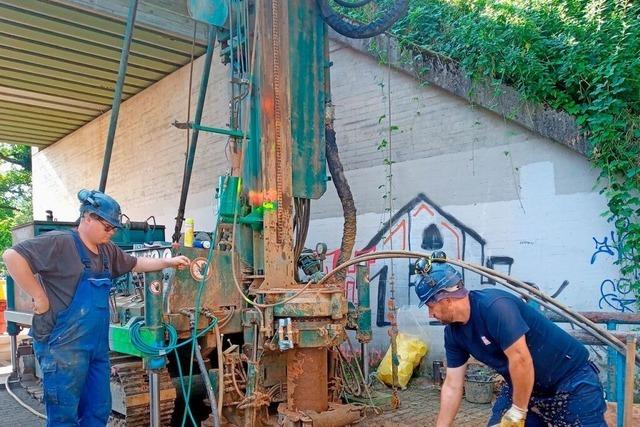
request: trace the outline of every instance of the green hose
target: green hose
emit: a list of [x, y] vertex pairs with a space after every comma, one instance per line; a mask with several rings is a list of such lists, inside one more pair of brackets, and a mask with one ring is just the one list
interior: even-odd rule
[[[165, 346], [157, 346], [146, 343], [142, 338], [140, 333], [140, 329], [144, 324], [144, 320], [141, 317], [133, 322], [130, 329], [131, 341], [134, 346], [143, 353], [148, 356], [163, 356], [191, 342], [194, 338], [192, 337], [178, 344], [177, 341], [178, 337], [175, 328], [171, 325], [163, 322], [163, 326], [167, 330], [169, 337], [169, 344]], [[198, 332], [195, 338], [200, 338], [215, 327], [218, 323], [218, 319], [214, 317], [210, 323], [205, 328]]]

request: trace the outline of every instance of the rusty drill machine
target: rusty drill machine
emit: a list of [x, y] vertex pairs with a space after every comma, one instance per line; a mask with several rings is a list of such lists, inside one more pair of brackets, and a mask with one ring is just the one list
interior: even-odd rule
[[[193, 130], [174, 240], [178, 240], [198, 132], [213, 132], [229, 136], [230, 173], [219, 178], [217, 193], [217, 223], [208, 249], [173, 247], [193, 260], [190, 271], [179, 272], [167, 283], [162, 316], [174, 327], [179, 339], [210, 329], [212, 318], [219, 323], [200, 338], [201, 355], [216, 361], [219, 414], [212, 413], [210, 420], [215, 425], [220, 414], [228, 422], [240, 425], [259, 425], [274, 421], [284, 425], [350, 425], [362, 416], [358, 408], [340, 402], [334, 351], [346, 338], [346, 327], [359, 328], [362, 341], [370, 339], [370, 313], [364, 303], [350, 314], [344, 287], [344, 275], [322, 280], [322, 259], [327, 246], [319, 242], [314, 250], [304, 249], [310, 214], [310, 200], [320, 198], [326, 190], [327, 162], [347, 210], [342, 252], [348, 259], [355, 241], [355, 209], [339, 162], [332, 125], [333, 111], [330, 94], [327, 22], [344, 34], [367, 38], [385, 30], [406, 11], [407, 1], [396, 2], [384, 18], [367, 25], [353, 25], [343, 20], [323, 1], [272, 0], [264, 2], [242, 1], [211, 1], [205, 8], [198, 2], [190, 2], [192, 17], [208, 24], [209, 43], [199, 101], [194, 122], [179, 125]], [[200, 120], [214, 40], [219, 43], [223, 61], [230, 69], [231, 94], [229, 128], [201, 125]], [[227, 344], [222, 337], [234, 336]], [[210, 392], [210, 402], [217, 398]]]
[[[346, 20], [331, 7], [328, 0], [214, 0], [208, 1], [188, 0], [189, 12], [196, 21], [207, 24], [208, 44], [194, 121], [173, 124], [191, 132], [173, 242], [133, 245], [133, 255], [158, 257], [182, 254], [192, 259], [189, 270], [134, 274], [120, 279], [111, 296], [110, 346], [112, 354], [113, 425], [197, 425], [202, 417], [189, 403], [205, 394], [210, 408], [204, 425], [236, 425], [337, 426], [354, 424], [362, 415], [360, 408], [343, 402], [338, 348], [347, 338], [347, 329], [355, 329], [360, 343], [371, 340], [371, 321], [365, 268], [358, 271], [360, 305], [347, 304], [343, 273], [323, 277], [325, 245], [318, 241], [313, 250], [304, 247], [310, 218], [310, 201], [324, 195], [329, 171], [343, 205], [345, 218], [341, 262], [349, 258], [355, 242], [355, 207], [338, 158], [333, 121], [329, 72], [328, 26], [347, 37], [364, 38], [380, 34], [406, 13], [408, 0], [393, 1], [376, 21], [360, 25]], [[212, 132], [228, 136], [229, 172], [218, 179], [216, 225], [210, 233], [197, 233], [195, 245], [181, 238], [182, 223], [199, 133]], [[209, 126], [201, 123], [215, 46], [228, 70], [230, 84], [229, 123], [225, 126]], [[363, 6], [370, 1], [335, 1], [338, 5], [350, 8]], [[184, 412], [173, 411], [177, 396], [184, 404]]]

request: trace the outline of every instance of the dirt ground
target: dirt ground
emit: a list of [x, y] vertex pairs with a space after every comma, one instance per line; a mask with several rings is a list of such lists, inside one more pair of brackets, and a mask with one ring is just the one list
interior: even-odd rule
[[[440, 391], [429, 378], [420, 377], [412, 379], [406, 390], [399, 390], [400, 407], [395, 411], [390, 409], [387, 402], [384, 413], [380, 415], [369, 415], [360, 425], [364, 426], [389, 427], [403, 426], [420, 427], [434, 426], [439, 408]], [[474, 427], [486, 425], [491, 413], [491, 404], [479, 404], [471, 403], [463, 399], [461, 406], [455, 421], [455, 427]], [[381, 387], [375, 386], [374, 391], [381, 391]], [[389, 393], [389, 389], [384, 391]]]

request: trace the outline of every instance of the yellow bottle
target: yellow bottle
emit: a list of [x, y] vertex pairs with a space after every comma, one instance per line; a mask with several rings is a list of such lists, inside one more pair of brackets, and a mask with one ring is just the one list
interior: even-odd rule
[[194, 219], [192, 218], [186, 218], [185, 221], [185, 225], [184, 244], [185, 247], [191, 247], [193, 246], [194, 236]]

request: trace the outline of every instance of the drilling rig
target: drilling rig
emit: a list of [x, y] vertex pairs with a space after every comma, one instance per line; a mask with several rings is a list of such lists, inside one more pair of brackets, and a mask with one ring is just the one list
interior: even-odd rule
[[[175, 229], [170, 244], [156, 234], [165, 229], [137, 222], [115, 236], [114, 241], [128, 243], [133, 255], [158, 257], [182, 254], [192, 259], [187, 270], [129, 275], [119, 280], [111, 295], [110, 347], [112, 354], [113, 425], [180, 425], [197, 423], [189, 401], [203, 389], [211, 412], [202, 425], [233, 425], [338, 426], [354, 424], [363, 416], [360, 409], [341, 400], [338, 348], [347, 338], [347, 329], [354, 329], [361, 344], [372, 339], [366, 267], [358, 267], [358, 305], [347, 303], [343, 273], [323, 278], [324, 242], [306, 242], [311, 201], [322, 198], [330, 175], [346, 212], [340, 261], [349, 259], [355, 242], [355, 207], [340, 164], [333, 128], [328, 37], [329, 27], [348, 37], [365, 38], [381, 34], [407, 12], [408, 0], [396, 0], [370, 24], [353, 23], [331, 8], [329, 0], [215, 0], [205, 1], [189, 0], [189, 13], [196, 21], [207, 25], [208, 43], [194, 121], [174, 124], [191, 132]], [[195, 235], [198, 245], [187, 246], [181, 238], [181, 231], [199, 133], [212, 132], [228, 136], [229, 169], [219, 180], [215, 193], [217, 209], [215, 229]], [[225, 125], [200, 123], [215, 47], [227, 69], [230, 83], [229, 122]], [[356, 8], [372, 1], [335, 1], [341, 7]], [[31, 224], [30, 235], [46, 230], [47, 222]], [[185, 404], [182, 412], [175, 410], [176, 397]]]

